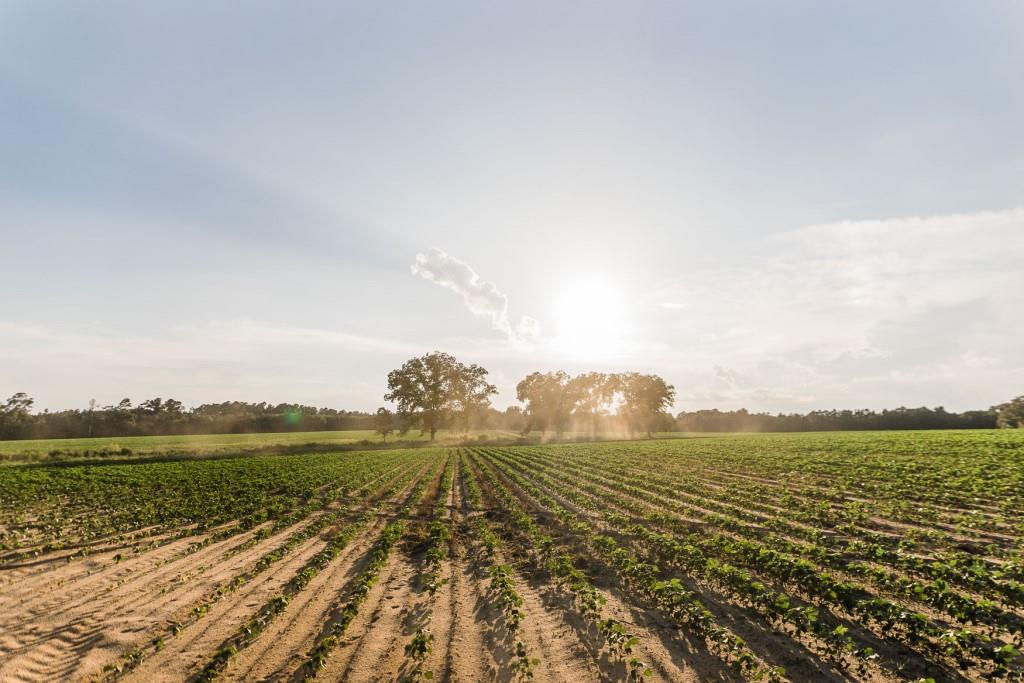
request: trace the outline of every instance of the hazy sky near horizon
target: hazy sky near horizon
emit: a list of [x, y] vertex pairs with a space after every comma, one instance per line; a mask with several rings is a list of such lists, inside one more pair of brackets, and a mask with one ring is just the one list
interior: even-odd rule
[[497, 406], [513, 403], [515, 381], [533, 369], [657, 371], [678, 388], [677, 409], [713, 407], [778, 411], [927, 404], [958, 410], [985, 407], [1024, 392], [1024, 4], [1013, 1], [913, 2], [307, 2], [5, 2], [0, 12], [0, 395], [26, 391], [50, 409], [161, 396], [196, 403], [236, 399], [372, 409], [382, 403], [386, 373], [412, 355], [440, 348], [487, 367], [501, 390]]

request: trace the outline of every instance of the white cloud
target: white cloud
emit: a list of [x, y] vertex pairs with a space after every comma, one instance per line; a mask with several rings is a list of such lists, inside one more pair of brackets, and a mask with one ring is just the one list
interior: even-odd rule
[[942, 400], [955, 407], [981, 407], [1024, 390], [1024, 315], [1024, 209], [933, 217], [838, 223], [805, 228], [753, 244], [728, 268], [708, 268], [663, 284], [653, 292], [651, 334], [660, 339], [661, 356], [676, 366], [682, 401], [694, 404], [713, 399], [722, 404], [772, 407], [840, 404], [887, 405]]
[[503, 332], [510, 342], [518, 344], [535, 340], [541, 335], [539, 321], [524, 315], [514, 327], [508, 315], [508, 298], [494, 284], [484, 280], [466, 263], [437, 248], [432, 248], [426, 253], [418, 253], [411, 267], [411, 273], [459, 294], [468, 310], [475, 315], [489, 319], [493, 329]]

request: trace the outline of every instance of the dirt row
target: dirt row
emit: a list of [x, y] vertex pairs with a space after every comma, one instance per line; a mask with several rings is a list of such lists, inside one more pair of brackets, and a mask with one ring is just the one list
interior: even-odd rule
[[[0, 593], [0, 681], [96, 680], [102, 677], [104, 665], [121, 663], [124, 654], [169, 631], [171, 625], [180, 622], [211, 593], [235, 577], [251, 570], [264, 555], [280, 546], [287, 537], [314, 523], [330, 511], [323, 509], [262, 539], [270, 522], [211, 543], [212, 531], [175, 540], [136, 555], [108, 552], [32, 567], [1, 572], [3, 589]], [[325, 546], [328, 529], [298, 545], [270, 570], [215, 604], [214, 611], [247, 616], [263, 598], [276, 592], [305, 562]], [[215, 620], [208, 614], [165, 647], [167, 655], [199, 633], [209, 631]]]

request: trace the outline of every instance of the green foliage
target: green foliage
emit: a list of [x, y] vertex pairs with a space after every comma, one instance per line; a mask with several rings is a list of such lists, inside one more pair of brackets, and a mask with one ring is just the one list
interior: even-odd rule
[[996, 413], [998, 426], [1004, 428], [1024, 428], [1024, 396], [1020, 396], [1010, 401], [996, 406], [992, 410]]
[[397, 404], [399, 414], [405, 422], [417, 424], [430, 435], [432, 442], [438, 429], [454, 424], [460, 424], [468, 429], [468, 423], [473, 415], [487, 408], [490, 403], [490, 396], [497, 393], [497, 389], [486, 381], [487, 370], [475, 364], [465, 365], [447, 353], [433, 352], [407, 361], [402, 367], [388, 374], [388, 392], [384, 398]]
[[[575, 568], [574, 553], [582, 553], [592, 565], [614, 573], [621, 585], [691, 632], [705, 637], [710, 648], [752, 680], [777, 680], [785, 673], [764, 663], [703, 604], [694, 588], [724, 596], [774, 630], [809, 639], [834, 667], [868, 678], [899, 664], [884, 659], [864, 638], [865, 631], [914, 651], [921, 659], [998, 679], [1021, 677], [1024, 661], [1020, 654], [1024, 623], [1017, 613], [1021, 603], [1020, 585], [1024, 459], [1024, 441], [987, 434], [878, 434], [724, 438], [693, 443], [610, 444], [510, 449], [476, 449], [470, 457], [500, 501], [509, 524], [522, 531], [557, 582], [585, 596], [585, 578]], [[614, 620], [602, 620], [598, 629], [613, 651], [621, 643], [633, 646]], [[964, 534], [996, 534], [983, 548], [965, 550]], [[770, 458], [744, 449], [749, 444], [772, 447]], [[550, 534], [555, 534], [573, 550], [560, 552]], [[945, 614], [937, 621], [915, 605]], [[583, 614], [595, 613], [585, 600], [577, 605]], [[523, 509], [524, 502], [544, 514], [539, 518]], [[849, 578], [836, 578], [833, 567]]]
[[405, 649], [406, 656], [413, 660], [414, 666], [408, 678], [411, 681], [418, 681], [424, 679], [428, 680], [433, 678], [433, 672], [429, 670], [424, 670], [425, 661], [432, 651], [433, 635], [421, 628], [415, 632], [410, 642], [406, 644]]

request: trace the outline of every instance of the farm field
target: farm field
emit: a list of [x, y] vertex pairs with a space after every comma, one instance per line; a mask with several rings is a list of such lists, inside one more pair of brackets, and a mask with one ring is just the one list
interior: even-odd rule
[[1008, 431], [776, 434], [526, 446], [442, 447], [91, 465], [16, 465], [0, 468], [0, 681], [346, 680], [543, 681], [917, 681], [1024, 680], [1024, 432]]
[[[228, 434], [109, 437], [53, 439], [0, 440], [0, 464], [11, 463], [57, 461], [80, 459], [102, 459], [119, 456], [134, 457], [187, 455], [198, 456], [238, 455], [251, 451], [271, 452], [282, 449], [322, 448], [334, 446], [353, 446], [367, 441], [378, 445], [381, 441], [380, 435], [371, 430], [328, 431]], [[491, 440], [517, 440], [523, 435], [515, 432], [491, 429], [454, 432], [440, 430], [437, 435], [437, 444], [454, 444], [481, 438]], [[429, 436], [412, 429], [404, 436], [390, 438], [388, 442], [429, 442]], [[700, 433], [658, 433], [658, 438], [685, 438], [703, 435]], [[576, 437], [591, 438], [590, 434], [567, 432], [564, 438], [571, 439]], [[540, 440], [541, 432], [534, 432], [526, 436]], [[597, 438], [615, 438], [609, 434]]]
[[[0, 461], [20, 461], [43, 460], [52, 452], [59, 456], [70, 457], [94, 455], [105, 456], [116, 455], [123, 449], [127, 449], [129, 455], [147, 456], [177, 454], [214, 455], [233, 454], [249, 450], [313, 446], [350, 445], [364, 441], [379, 442], [381, 437], [371, 430], [262, 433], [146, 436], [19, 440], [0, 441]], [[428, 437], [415, 430], [402, 437], [402, 441], [428, 441]], [[508, 432], [492, 431], [471, 432], [472, 437], [482, 434], [489, 438], [508, 436]], [[465, 439], [465, 433], [450, 436], [443, 429], [437, 436], [442, 443], [449, 438]]]

